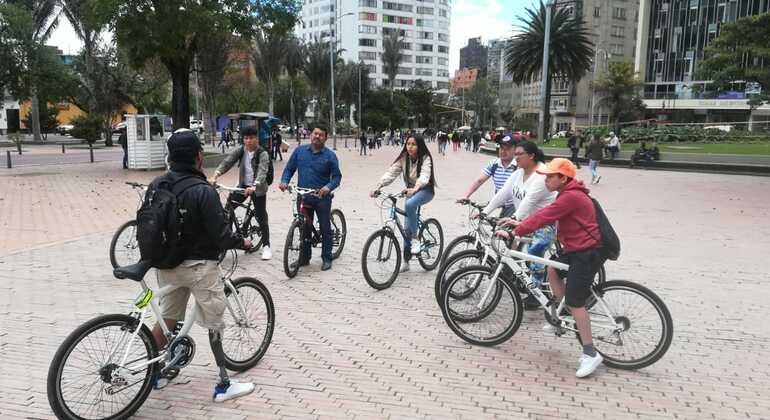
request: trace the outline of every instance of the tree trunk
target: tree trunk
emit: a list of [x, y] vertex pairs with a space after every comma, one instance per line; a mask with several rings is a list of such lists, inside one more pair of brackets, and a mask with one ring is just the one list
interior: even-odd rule
[[37, 89], [34, 85], [32, 88], [32, 94], [30, 99], [31, 109], [31, 119], [32, 127], [33, 141], [38, 142], [42, 140], [40, 123], [39, 102], [37, 93]]
[[182, 128], [189, 128], [190, 111], [189, 96], [190, 68], [190, 60], [180, 59], [175, 60], [163, 60], [163, 63], [169, 72], [172, 80], [172, 89], [171, 114], [173, 125], [173, 131]]
[[273, 78], [274, 77], [270, 76], [267, 81], [268, 99], [268, 113], [272, 116], [274, 113], [274, 83]]
[[299, 133], [297, 120], [295, 114], [295, 99], [293, 83], [295, 79], [291, 76], [289, 80], [290, 84], [290, 119], [297, 143], [301, 142], [300, 141], [300, 137]]

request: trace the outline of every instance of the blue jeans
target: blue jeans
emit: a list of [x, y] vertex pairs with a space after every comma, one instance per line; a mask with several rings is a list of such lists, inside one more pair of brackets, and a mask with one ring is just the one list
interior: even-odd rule
[[[552, 245], [556, 237], [555, 228], [553, 225], [548, 225], [536, 230], [533, 234], [533, 238], [527, 249], [527, 253], [534, 256], [543, 257], [545, 253]], [[536, 286], [540, 287], [542, 285], [545, 278], [545, 265], [540, 263], [530, 262], [529, 264], [532, 279]]]
[[[303, 199], [303, 205], [308, 224], [312, 226], [314, 213], [317, 215], [322, 237], [322, 257], [323, 261], [332, 262], [332, 248], [333, 242], [330, 216], [332, 199], [328, 196], [322, 198], [312, 195], [306, 195]], [[310, 242], [302, 243], [301, 258], [310, 260], [312, 251]]]
[[597, 177], [598, 175], [597, 168], [599, 161], [595, 160], [589, 160], [589, 169], [592, 175], [592, 179]]
[[422, 189], [406, 200], [405, 207], [406, 216], [405, 223], [405, 231], [406, 235], [404, 239], [404, 247], [405, 251], [409, 250], [411, 247], [412, 238], [416, 238], [419, 232], [417, 209], [429, 202], [434, 198], [434, 193], [432, 189]]

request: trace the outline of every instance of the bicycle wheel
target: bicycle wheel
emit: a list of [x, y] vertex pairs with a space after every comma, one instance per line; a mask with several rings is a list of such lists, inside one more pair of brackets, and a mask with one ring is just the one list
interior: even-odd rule
[[248, 220], [244, 220], [247, 214], [247, 210], [239, 206], [232, 210], [231, 211], [231, 216], [232, 228], [234, 232], [238, 232], [244, 238], [249, 239], [252, 243], [252, 248], [247, 252], [252, 252], [259, 249], [262, 245], [262, 240], [260, 228], [255, 216], [252, 214]]
[[283, 253], [283, 266], [285, 274], [290, 278], [293, 278], [297, 274], [301, 257], [302, 233], [304, 221], [297, 219], [295, 219], [290, 226], [285, 242]]
[[273, 302], [268, 289], [258, 279], [247, 277], [241, 277], [231, 281], [237, 293], [234, 295], [230, 288], [226, 287], [227, 308], [224, 315], [225, 327], [223, 333], [222, 344], [225, 355], [225, 365], [228, 369], [239, 372], [245, 371], [255, 366], [262, 358], [270, 345], [275, 325], [275, 312]]
[[[518, 329], [522, 321], [523, 307], [520, 296], [510, 280], [502, 276], [498, 277], [493, 285], [492, 278], [495, 269], [485, 266], [470, 266], [459, 270], [451, 276], [448, 284], [441, 297], [442, 302], [441, 309], [446, 323], [454, 333], [467, 342], [474, 345], [491, 346], [499, 344], [509, 339]], [[457, 286], [462, 287], [462, 283], [481, 282], [471, 295], [461, 300], [452, 299], [450, 291]], [[488, 302], [494, 299], [494, 295], [500, 295], [493, 306]], [[496, 288], [490, 291], [490, 287]]]
[[400, 246], [394, 234], [391, 230], [383, 228], [373, 233], [366, 241], [363, 247], [361, 265], [365, 280], [374, 289], [381, 290], [390, 287], [397, 277], [401, 266], [401, 251]]
[[346, 218], [340, 209], [333, 209], [330, 214], [333, 241], [332, 250], [332, 259], [337, 259], [341, 254], [345, 244], [347, 232]]
[[[669, 310], [661, 299], [653, 292], [647, 288], [629, 281], [613, 280], [594, 288], [594, 292], [600, 297], [600, 302], [592, 295], [586, 305], [591, 319], [593, 342], [597, 350], [604, 358], [604, 364], [613, 368], [629, 370], [639, 369], [650, 365], [662, 358], [670, 346], [673, 336], [673, 323]], [[608, 319], [607, 309], [614, 319]], [[621, 328], [614, 327], [617, 323]]]
[[[482, 260], [484, 253], [481, 251], [473, 249], [468, 249], [456, 253], [447, 258], [445, 262], [440, 266], [435, 279], [434, 290], [437, 303], [441, 306], [441, 295], [451, 276], [460, 269], [472, 265], [484, 265]], [[493, 257], [489, 257], [488, 260], [493, 260]], [[459, 296], [453, 296], [455, 300]]]
[[435, 219], [431, 218], [424, 221], [420, 229], [418, 236], [422, 244], [422, 249], [417, 257], [420, 264], [426, 271], [433, 270], [439, 263], [443, 252], [444, 242], [443, 231], [439, 222]]
[[[50, 365], [47, 378], [47, 397], [54, 414], [61, 419], [124, 419], [134, 413], [144, 402], [152, 389], [152, 380], [156, 370], [156, 364], [139, 367], [142, 362], [150, 360], [157, 355], [156, 345], [148, 327], [130, 316], [121, 314], [109, 314], [92, 319], [75, 329], [59, 347]], [[119, 365], [130, 344], [130, 349], [124, 365]], [[137, 333], [132, 341], [131, 335]]]
[[447, 246], [442, 255], [441, 260], [439, 267], [442, 267], [446, 262], [453, 254], [461, 252], [467, 250], [471, 250], [476, 249], [475, 242], [476, 244], [476, 240], [474, 236], [469, 234], [467, 234], [458, 237], [452, 240]]
[[137, 220], [132, 220], [125, 223], [118, 228], [112, 238], [109, 250], [110, 261], [113, 268], [121, 267], [137, 263], [140, 259], [138, 244], [136, 233]]

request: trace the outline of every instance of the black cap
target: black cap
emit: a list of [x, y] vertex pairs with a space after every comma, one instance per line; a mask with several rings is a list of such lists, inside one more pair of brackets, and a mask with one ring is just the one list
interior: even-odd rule
[[180, 163], [194, 163], [199, 151], [201, 151], [202, 147], [197, 136], [192, 130], [186, 129], [179, 129], [173, 133], [167, 142], [167, 146], [169, 154], [169, 161]]
[[507, 135], [500, 140], [500, 145], [511, 146], [515, 144], [515, 142], [513, 138], [511, 136]]

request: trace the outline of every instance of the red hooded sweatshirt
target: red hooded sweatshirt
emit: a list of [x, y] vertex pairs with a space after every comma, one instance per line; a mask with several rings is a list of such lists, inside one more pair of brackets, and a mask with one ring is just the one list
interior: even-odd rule
[[573, 179], [563, 186], [554, 202], [527, 217], [514, 231], [517, 236], [526, 235], [543, 226], [556, 222], [557, 237], [563, 247], [565, 254], [593, 248], [601, 247], [601, 235], [596, 219], [595, 209], [592, 201], [588, 195], [589, 191], [580, 180]]

